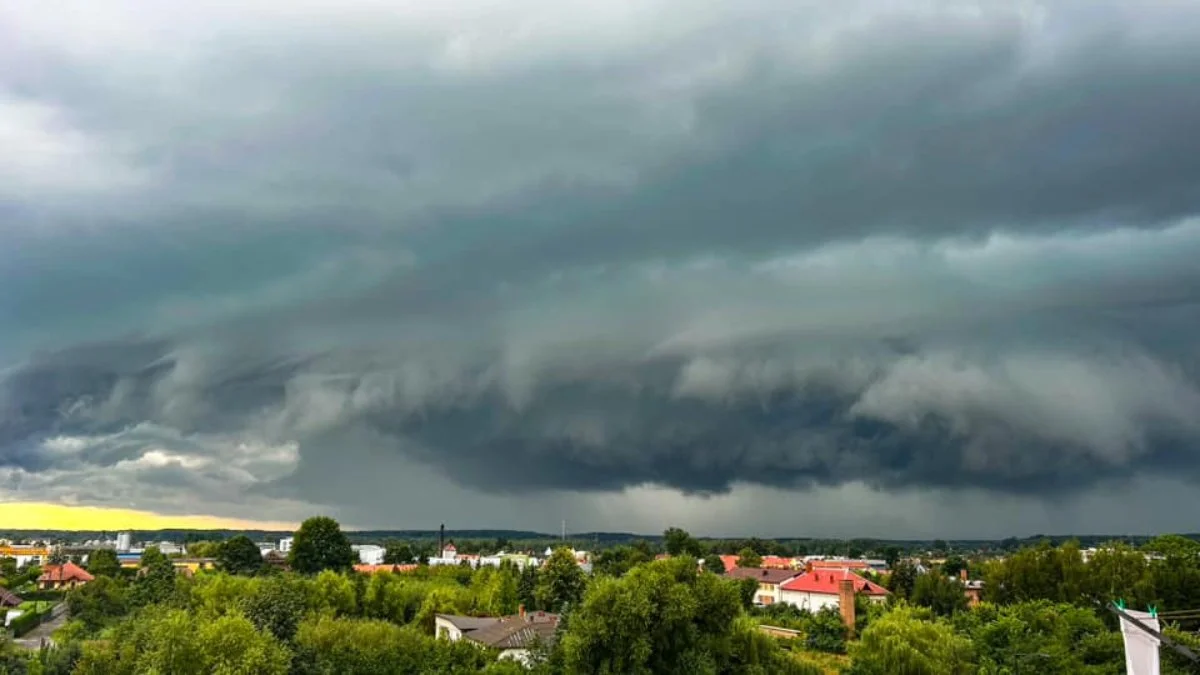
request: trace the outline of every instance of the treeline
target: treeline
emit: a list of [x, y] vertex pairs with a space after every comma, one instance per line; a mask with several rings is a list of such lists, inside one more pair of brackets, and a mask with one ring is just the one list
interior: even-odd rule
[[[694, 561], [684, 558], [647, 563], [620, 577], [586, 576], [569, 549], [558, 549], [540, 568], [441, 566], [422, 566], [410, 573], [365, 575], [348, 571], [353, 558], [348, 540], [332, 520], [321, 518], [305, 522], [288, 557], [294, 571], [282, 572], [251, 559], [244, 540], [231, 539], [220, 546], [221, 571], [178, 574], [170, 560], [155, 549], [147, 549], [137, 570], [122, 569], [109, 555], [96, 556], [91, 567], [96, 580], [67, 594], [70, 622], [55, 635], [56, 646], [30, 655], [0, 645], [0, 673], [51, 675], [101, 675], [235, 673], [322, 675], [365, 673], [637, 673], [682, 672], [764, 675], [771, 673], [810, 675], [820, 672], [787, 654], [746, 616], [743, 586], [712, 574], [698, 574]], [[530, 611], [552, 611], [562, 616], [556, 641], [534, 647], [528, 668], [464, 641], [451, 642], [433, 637], [436, 613], [490, 616], [515, 614], [522, 604]]]

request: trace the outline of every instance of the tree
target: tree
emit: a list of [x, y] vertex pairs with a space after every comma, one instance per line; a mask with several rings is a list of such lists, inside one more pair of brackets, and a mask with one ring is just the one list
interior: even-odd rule
[[538, 573], [537, 569], [531, 565], [526, 565], [521, 571], [518, 581], [518, 591], [517, 589], [518, 602], [531, 609], [535, 607], [537, 602], [536, 597], [536, 591], [538, 584]]
[[218, 550], [217, 560], [220, 568], [231, 574], [240, 575], [252, 575], [261, 571], [264, 566], [263, 556], [257, 545], [248, 537], [244, 535], [238, 535], [221, 544]]
[[737, 561], [737, 566], [745, 568], [754, 568], [762, 566], [762, 558], [753, 548], [745, 547], [739, 553], [739, 557]]
[[887, 583], [888, 588], [897, 599], [906, 599], [910, 597], [914, 589], [918, 574], [915, 566], [911, 563], [907, 561], [901, 561], [893, 567]]
[[1200, 542], [1177, 534], [1159, 535], [1145, 544], [1141, 547], [1147, 552], [1160, 554], [1166, 557], [1195, 562], [1200, 556]]
[[175, 589], [176, 573], [174, 565], [157, 547], [147, 547], [143, 553], [137, 579], [134, 583], [130, 597], [131, 605], [142, 606], [167, 602], [173, 595]]
[[724, 563], [719, 555], [715, 554], [710, 554], [703, 559], [703, 564], [704, 570], [719, 575], [725, 575], [725, 568]]
[[554, 551], [538, 572], [538, 580], [535, 596], [540, 607], [549, 611], [561, 611], [564, 606], [574, 607], [582, 598], [587, 582], [584, 573], [580, 568], [571, 549], [564, 547], [560, 547]]
[[328, 517], [318, 516], [305, 520], [295, 535], [288, 559], [290, 566], [294, 571], [304, 574], [315, 574], [324, 570], [349, 570], [357, 559], [347, 538], [336, 521]]
[[942, 555], [949, 551], [949, 547], [946, 541], [938, 539], [932, 542], [932, 551], [936, 554]]
[[128, 609], [128, 589], [125, 583], [118, 579], [108, 576], [97, 575], [93, 581], [69, 592], [67, 596], [67, 605], [71, 619], [79, 621], [90, 631], [98, 630], [111, 621], [124, 615]]
[[670, 527], [665, 531], [663, 536], [665, 549], [668, 555], [674, 556], [687, 555], [694, 557], [699, 557], [701, 550], [699, 543], [686, 531], [680, 528], [674, 527]]
[[942, 565], [942, 572], [946, 575], [952, 577], [958, 577], [961, 571], [968, 568], [968, 564], [966, 560], [960, 556], [956, 555], [950, 555]]
[[951, 626], [943, 622], [929, 620], [928, 615], [908, 607], [900, 607], [873, 621], [863, 633], [860, 640], [851, 646], [852, 665], [848, 673], [852, 675], [964, 675], [977, 672], [972, 644], [970, 640], [955, 633]]
[[967, 600], [963, 586], [957, 579], [953, 579], [942, 574], [928, 573], [918, 577], [911, 594], [910, 599], [913, 604], [929, 608], [935, 615], [949, 617], [956, 613], [967, 609]]
[[392, 541], [387, 543], [385, 550], [383, 561], [387, 564], [407, 564], [413, 561], [414, 555], [410, 545], [404, 542]]
[[599, 578], [588, 591], [584, 602], [570, 617], [570, 627], [562, 639], [563, 672], [645, 675], [652, 673], [810, 673], [778, 648], [772, 639], [761, 633], [753, 623], [742, 619], [735, 586], [713, 575], [696, 574], [694, 562], [684, 559], [673, 559], [637, 566], [622, 578]]
[[59, 548], [55, 548], [48, 559], [48, 564], [59, 565], [64, 565], [69, 559], [66, 553]]
[[282, 575], [264, 580], [259, 584], [253, 593], [242, 598], [241, 607], [244, 614], [257, 629], [269, 632], [282, 642], [290, 642], [295, 634], [306, 609], [305, 588], [289, 575]]
[[901, 557], [901, 548], [894, 546], [887, 546], [883, 551], [883, 557], [889, 570], [894, 569]]
[[119, 577], [121, 572], [121, 567], [115, 551], [111, 549], [103, 548], [92, 551], [89, 555], [88, 564], [88, 571], [95, 576], [103, 576], [113, 578]]
[[627, 572], [636, 565], [648, 562], [653, 558], [650, 554], [639, 548], [630, 546], [616, 546], [599, 552], [593, 562], [593, 573], [597, 575], [621, 576]]

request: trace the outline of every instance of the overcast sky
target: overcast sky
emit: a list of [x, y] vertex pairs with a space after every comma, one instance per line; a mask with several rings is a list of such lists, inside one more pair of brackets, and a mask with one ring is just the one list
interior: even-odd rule
[[970, 1], [464, 0], [254, 0], [220, 4], [159, 0], [0, 2], [0, 373], [0, 498], [287, 521], [325, 512], [356, 528], [487, 528], [660, 531], [672, 523], [710, 535], [953, 537], [1200, 530], [1200, 4], [1187, 0]]

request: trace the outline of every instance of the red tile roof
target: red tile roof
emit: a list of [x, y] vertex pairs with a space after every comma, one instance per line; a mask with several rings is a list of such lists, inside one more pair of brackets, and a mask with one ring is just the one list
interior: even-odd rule
[[73, 580], [77, 581], [88, 582], [93, 581], [94, 577], [88, 572], [72, 562], [68, 562], [62, 565], [48, 565], [43, 568], [43, 572], [38, 579], [39, 582], [51, 582], [55, 581], [64, 582]]
[[888, 591], [879, 585], [869, 581], [851, 571], [844, 570], [816, 570], [802, 575], [782, 585], [780, 590], [833, 595], [837, 595], [839, 591], [839, 583], [844, 580], [851, 580], [856, 594], [875, 595], [888, 595]]
[[737, 562], [740, 556], [734, 555], [721, 555], [720, 558], [725, 568], [725, 572], [728, 573], [737, 567]]
[[746, 568], [738, 567], [726, 573], [728, 577], [741, 579], [752, 578], [762, 583], [779, 584], [796, 576], [798, 572], [791, 570], [772, 569], [760, 568]]
[[761, 567], [767, 568], [784, 569], [793, 569], [795, 566], [795, 562], [793, 558], [788, 558], [776, 556], [763, 556]]
[[857, 570], [864, 570], [869, 569], [870, 565], [865, 561], [859, 560], [813, 560], [811, 563], [814, 569], [831, 569], [840, 570], [844, 569]]

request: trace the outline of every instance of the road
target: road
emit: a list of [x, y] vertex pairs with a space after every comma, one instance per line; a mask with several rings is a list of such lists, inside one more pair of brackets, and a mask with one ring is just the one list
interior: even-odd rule
[[36, 628], [19, 638], [14, 639], [14, 643], [27, 649], [38, 650], [44, 642], [52, 645], [51, 634], [65, 623], [67, 619], [67, 607], [65, 601], [55, 606], [52, 611], [51, 617]]

